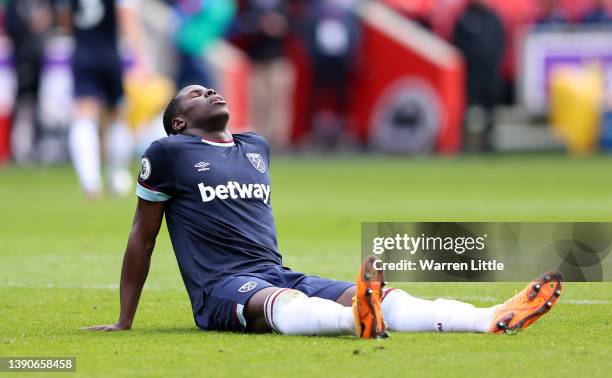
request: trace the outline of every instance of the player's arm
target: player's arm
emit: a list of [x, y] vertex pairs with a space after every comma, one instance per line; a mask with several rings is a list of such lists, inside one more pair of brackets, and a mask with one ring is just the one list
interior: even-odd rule
[[149, 271], [151, 255], [153, 251], [156, 239], [162, 222], [165, 202], [152, 202], [139, 198], [133, 223], [123, 261], [120, 286], [120, 313], [119, 320], [114, 324], [91, 326], [84, 329], [100, 331], [106, 331], [127, 330], [131, 328], [143, 287]]

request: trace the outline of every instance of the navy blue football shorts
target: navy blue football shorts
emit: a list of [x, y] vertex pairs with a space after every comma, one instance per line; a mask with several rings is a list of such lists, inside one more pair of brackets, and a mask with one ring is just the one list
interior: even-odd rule
[[270, 265], [265, 266], [254, 272], [231, 276], [220, 281], [211, 291], [207, 297], [203, 308], [196, 316], [196, 322], [199, 328], [206, 330], [244, 332], [246, 325], [246, 321], [243, 314], [245, 305], [254, 294], [267, 287], [291, 288], [299, 291], [310, 297], [316, 297], [336, 301], [343, 292], [354, 285], [353, 283], [307, 275], [279, 266]]
[[74, 94], [75, 98], [92, 97], [97, 98], [104, 102], [109, 106], [116, 107], [124, 95], [123, 84], [123, 78], [121, 62], [117, 53], [101, 53], [90, 49], [82, 48], [77, 50], [73, 59]]

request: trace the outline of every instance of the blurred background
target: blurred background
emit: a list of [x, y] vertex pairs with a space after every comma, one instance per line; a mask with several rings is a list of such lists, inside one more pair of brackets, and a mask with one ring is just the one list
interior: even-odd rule
[[[138, 17], [133, 19], [143, 31], [142, 48], [150, 64], [147, 75], [129, 75], [142, 54], [118, 35], [124, 87], [123, 114], [136, 141], [135, 160], [151, 141], [164, 136], [160, 115], [175, 89], [194, 82], [217, 89], [229, 102], [232, 132], [253, 130], [266, 136], [275, 151], [324, 153], [347, 152], [388, 152], [400, 154], [455, 154], [464, 152], [557, 151], [580, 154], [612, 150], [612, 0], [389, 0], [369, 1], [347, 0], [130, 0], [74, 0], [94, 22], [103, 3], [130, 3]], [[3, 0], [0, 18], [0, 164], [62, 164], [69, 161], [67, 138], [72, 120], [75, 77], [72, 66], [75, 47], [73, 28], [63, 20], [62, 9], [69, 0]]]

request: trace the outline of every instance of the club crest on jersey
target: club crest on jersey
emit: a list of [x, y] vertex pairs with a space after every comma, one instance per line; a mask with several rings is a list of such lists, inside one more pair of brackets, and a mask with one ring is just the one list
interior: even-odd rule
[[266, 169], [266, 167], [263, 159], [260, 154], [256, 153], [246, 153], [247, 158], [248, 158], [251, 163], [259, 172], [264, 173], [265, 173]]
[[207, 171], [211, 169], [208, 167], [210, 164], [206, 162], [200, 162], [194, 165], [194, 167], [198, 169], [197, 170], [198, 172]]
[[151, 173], [151, 164], [148, 158], [143, 156], [141, 166], [140, 177], [143, 181], [144, 180], [148, 179]]
[[252, 290], [257, 286], [257, 283], [253, 281], [248, 281], [248, 282], [241, 286], [238, 290], [238, 292], [244, 293]]

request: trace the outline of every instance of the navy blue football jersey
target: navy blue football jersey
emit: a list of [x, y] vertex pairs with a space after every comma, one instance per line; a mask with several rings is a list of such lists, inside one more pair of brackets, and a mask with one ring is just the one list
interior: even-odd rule
[[137, 196], [148, 201], [166, 201], [165, 212], [166, 222], [182, 277], [190, 297], [195, 315], [203, 307], [206, 296], [219, 280], [232, 275], [251, 272], [263, 265], [282, 265], [282, 260], [277, 247], [276, 229], [272, 213], [269, 168], [269, 148], [265, 138], [253, 133], [233, 134], [233, 142], [216, 142], [189, 135], [172, 135], [153, 142], [144, 155], [137, 186]]
[[124, 0], [70, 0], [70, 4], [72, 12], [73, 26], [75, 39], [77, 44], [77, 48], [90, 48], [100, 53], [105, 51], [100, 50], [101, 47], [116, 48], [117, 38], [117, 31], [116, 6], [131, 2]]

